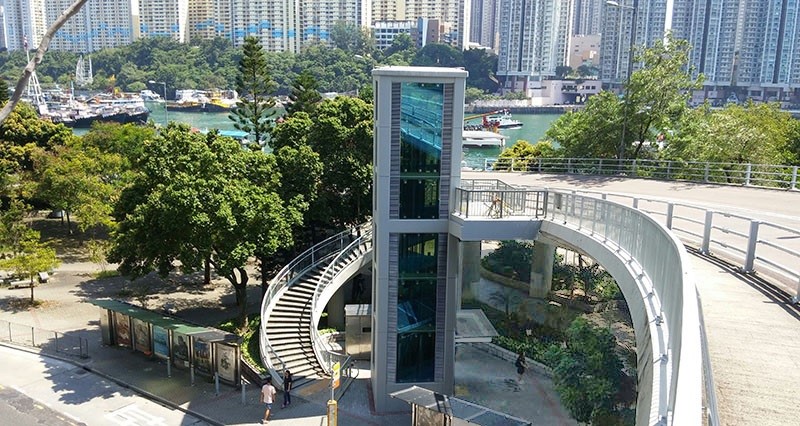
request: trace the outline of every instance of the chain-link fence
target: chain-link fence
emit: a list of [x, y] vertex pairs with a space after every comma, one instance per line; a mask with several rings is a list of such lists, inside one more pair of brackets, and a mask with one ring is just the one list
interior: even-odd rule
[[10, 342], [19, 345], [39, 348], [42, 352], [84, 358], [89, 358], [88, 344], [88, 340], [82, 337], [67, 335], [61, 332], [52, 331], [5, 321], [0, 319], [0, 341]]

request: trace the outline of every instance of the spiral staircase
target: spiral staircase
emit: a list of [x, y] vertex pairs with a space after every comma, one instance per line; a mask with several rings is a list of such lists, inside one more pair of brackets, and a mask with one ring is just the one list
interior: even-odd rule
[[327, 303], [340, 287], [355, 275], [362, 266], [371, 261], [372, 235], [370, 226], [361, 226], [354, 231], [349, 230], [333, 236], [315, 245], [294, 259], [281, 270], [270, 283], [269, 289], [262, 302], [260, 344], [262, 361], [267, 368], [275, 383], [282, 383], [282, 371], [288, 369], [292, 372], [295, 388], [328, 375], [331, 361], [337, 355], [328, 350], [317, 332], [317, 326]]

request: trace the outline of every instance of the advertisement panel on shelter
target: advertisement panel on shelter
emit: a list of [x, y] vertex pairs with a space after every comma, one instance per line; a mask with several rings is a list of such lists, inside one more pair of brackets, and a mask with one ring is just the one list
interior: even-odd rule
[[211, 362], [211, 345], [209, 342], [196, 338], [193, 341], [194, 346], [193, 359], [194, 366], [199, 374], [212, 375]]
[[148, 356], [152, 354], [151, 345], [151, 338], [149, 324], [140, 319], [135, 318], [132, 320], [133, 324], [134, 349], [143, 353]]
[[189, 368], [189, 356], [190, 352], [189, 343], [189, 337], [183, 334], [175, 333], [174, 336], [172, 349], [173, 363], [176, 367], [183, 368]]
[[216, 356], [216, 371], [218, 372], [220, 379], [233, 383], [237, 383], [237, 357], [236, 353], [237, 351], [235, 346], [218, 343], [215, 344]]
[[117, 345], [127, 347], [131, 347], [131, 343], [130, 320], [128, 316], [119, 312], [114, 312], [115, 337]]
[[160, 358], [169, 358], [169, 336], [167, 330], [159, 326], [152, 326], [153, 349], [154, 355]]

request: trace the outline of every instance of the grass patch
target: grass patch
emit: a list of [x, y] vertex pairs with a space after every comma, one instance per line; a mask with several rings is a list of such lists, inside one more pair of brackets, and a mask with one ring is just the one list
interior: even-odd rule
[[93, 274], [94, 278], [99, 279], [118, 277], [122, 275], [116, 270], [103, 270]]
[[260, 351], [260, 314], [253, 314], [248, 317], [248, 328], [243, 330], [237, 324], [235, 319], [229, 320], [219, 324], [217, 328], [229, 332], [234, 333], [242, 337], [241, 352], [244, 359], [251, 365], [259, 368], [264, 373], [266, 369], [261, 360]]

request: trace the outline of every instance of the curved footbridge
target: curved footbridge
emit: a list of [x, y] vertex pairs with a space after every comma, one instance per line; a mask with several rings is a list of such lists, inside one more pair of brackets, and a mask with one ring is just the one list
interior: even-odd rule
[[[703, 423], [707, 417], [726, 424], [792, 424], [800, 390], [800, 330], [796, 305], [800, 268], [800, 193], [628, 179], [465, 172], [455, 194], [455, 205], [450, 217], [450, 233], [462, 242], [513, 239], [537, 240], [540, 247], [567, 247], [594, 258], [615, 277], [628, 303], [636, 335], [638, 362], [637, 424], [693, 425]], [[326, 348], [316, 331], [321, 314], [334, 293], [371, 262], [371, 234], [368, 226], [334, 236], [303, 253], [275, 277], [262, 306], [261, 354], [277, 382], [282, 369], [289, 368], [298, 376], [310, 379], [326, 375], [331, 359], [340, 356]], [[549, 286], [547, 262], [535, 262], [530, 293], [546, 292]], [[718, 262], [712, 265], [688, 254], [685, 247]], [[774, 206], [766, 216], [754, 215], [757, 206]], [[459, 263], [470, 262], [467, 250], [462, 250]]]

